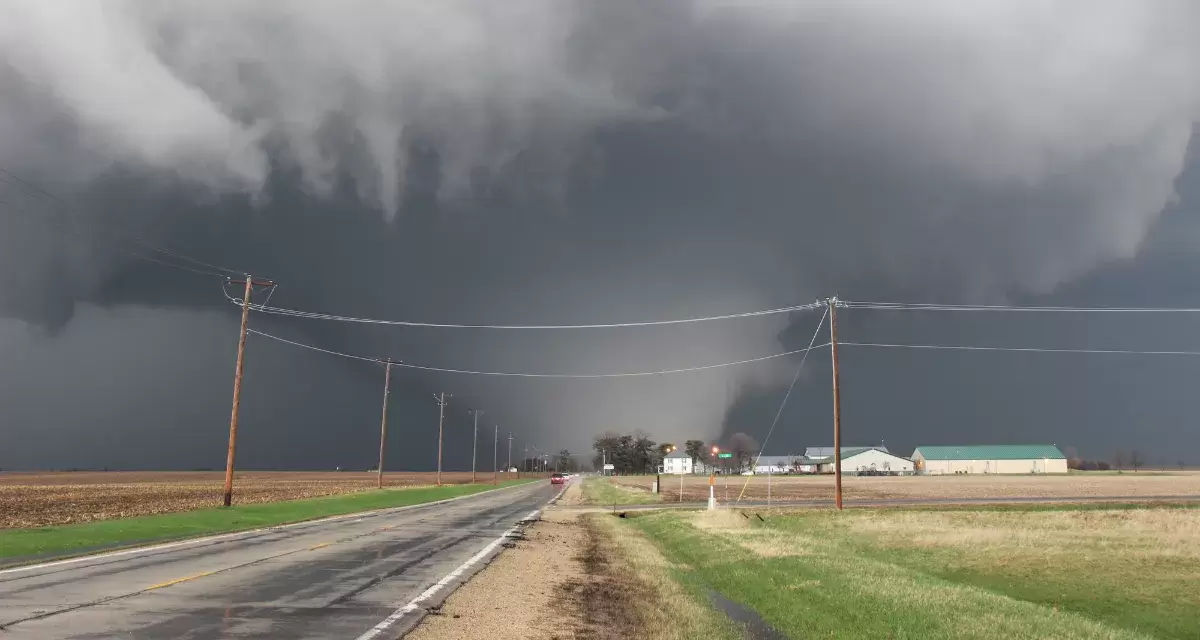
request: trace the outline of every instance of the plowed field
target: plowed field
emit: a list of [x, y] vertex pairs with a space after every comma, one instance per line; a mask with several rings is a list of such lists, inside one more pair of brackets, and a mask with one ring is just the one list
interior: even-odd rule
[[[114, 518], [190, 510], [220, 505], [223, 492], [224, 472], [56, 472], [50, 473], [0, 472], [0, 528], [28, 527], [66, 524]], [[354, 492], [376, 488], [376, 475], [368, 472], [240, 472], [235, 475], [234, 501], [240, 504], [295, 499]], [[385, 474], [385, 487], [432, 485], [436, 475], [430, 472], [396, 472]], [[443, 484], [470, 483], [470, 472], [442, 472]], [[480, 473], [480, 482], [491, 482], [491, 473]]]

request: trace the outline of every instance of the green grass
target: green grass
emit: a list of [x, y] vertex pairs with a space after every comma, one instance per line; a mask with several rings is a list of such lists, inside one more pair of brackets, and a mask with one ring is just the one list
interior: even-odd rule
[[765, 513], [766, 523], [731, 513], [653, 513], [626, 520], [656, 541], [665, 555], [681, 565], [677, 578], [694, 589], [713, 589], [757, 611], [767, 622], [790, 637], [985, 638], [1200, 638], [1200, 596], [1195, 576], [1200, 575], [1200, 508], [1076, 508], [1055, 510], [1039, 505], [1037, 509], [955, 509], [811, 511], [785, 515]]
[[615, 506], [641, 504], [651, 504], [661, 502], [661, 495], [655, 494], [642, 490], [618, 485], [608, 478], [600, 477], [586, 477], [582, 489], [582, 496], [584, 501], [590, 504]]
[[[60, 526], [0, 530], [0, 563], [13, 564], [12, 559], [66, 555], [95, 550], [244, 530], [376, 509], [411, 505], [474, 494], [496, 488], [488, 483], [426, 487], [387, 489], [307, 499], [243, 505], [147, 516], [142, 516]], [[515, 480], [499, 483], [505, 487], [534, 480]]]

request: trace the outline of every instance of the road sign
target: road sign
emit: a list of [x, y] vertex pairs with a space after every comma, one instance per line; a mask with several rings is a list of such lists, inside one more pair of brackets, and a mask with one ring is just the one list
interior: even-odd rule
[[723, 453], [718, 453], [718, 458], [732, 458], [733, 454], [730, 452], [721, 452]]
[[604, 464], [603, 466], [603, 470], [613, 470], [615, 469], [615, 465], [610, 463], [611, 464]]

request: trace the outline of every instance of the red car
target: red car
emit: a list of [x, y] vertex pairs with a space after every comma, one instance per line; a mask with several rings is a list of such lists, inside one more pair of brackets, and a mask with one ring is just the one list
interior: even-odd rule
[[562, 473], [553, 473], [550, 478], [551, 484], [564, 484], [565, 478]]

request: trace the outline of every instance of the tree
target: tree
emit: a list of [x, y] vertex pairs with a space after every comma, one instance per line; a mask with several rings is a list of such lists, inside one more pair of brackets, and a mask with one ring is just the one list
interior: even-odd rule
[[630, 472], [652, 473], [660, 461], [656, 447], [656, 443], [645, 434], [639, 432], [632, 440], [630, 452]]
[[663, 458], [676, 448], [673, 443], [664, 442], [657, 445], [657, 452], [660, 459]]
[[594, 437], [593, 442], [593, 448], [596, 452], [593, 461], [593, 466], [597, 469], [603, 469], [602, 465], [606, 462], [614, 465], [620, 438], [618, 434], [609, 431]]
[[704, 442], [701, 440], [688, 439], [685, 443], [685, 451], [694, 463], [704, 460], [707, 448]]
[[567, 449], [562, 449], [557, 456], [556, 470], [566, 472], [572, 472], [577, 470], [574, 458]]
[[758, 448], [758, 444], [754, 438], [743, 432], [737, 432], [730, 437], [729, 444], [729, 450], [733, 455], [733, 460], [737, 470], [741, 472], [747, 465], [752, 463], [752, 459]]
[[1134, 449], [1129, 456], [1129, 463], [1134, 469], [1136, 473], [1140, 467], [1144, 465], [1145, 462], [1140, 451]]
[[1177, 463], [1180, 470], [1184, 469], [1186, 465], [1184, 460], [1178, 460]]
[[1117, 450], [1113, 456], [1113, 461], [1112, 465], [1114, 469], [1119, 470], [1123, 469], [1126, 463], [1126, 458], [1124, 450]]

